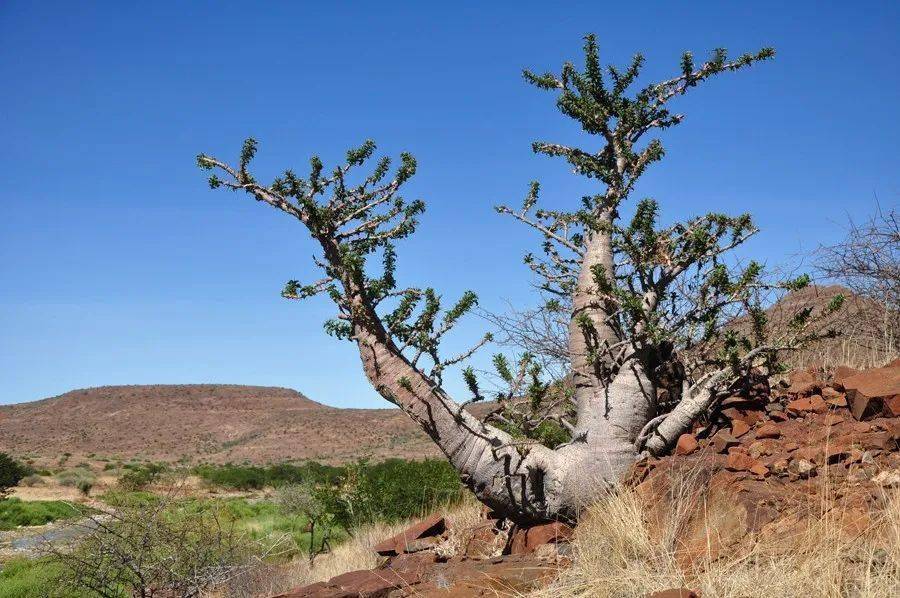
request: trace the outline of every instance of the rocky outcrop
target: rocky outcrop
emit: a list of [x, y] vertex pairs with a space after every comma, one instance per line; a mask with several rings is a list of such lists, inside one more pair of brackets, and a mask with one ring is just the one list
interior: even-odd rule
[[[741, 550], [748, 539], [790, 535], [822, 515], [822, 505], [841, 515], [836, 519], [848, 534], [857, 534], [868, 527], [871, 515], [883, 503], [886, 488], [900, 487], [900, 419], [891, 405], [900, 395], [900, 364], [900, 360], [884, 367], [862, 372], [840, 368], [830, 380], [817, 369], [794, 372], [789, 379], [772, 389], [760, 381], [722, 401], [712, 419], [679, 438], [674, 456], [640, 462], [626, 480], [643, 500], [651, 529], [659, 539], [677, 529], [676, 559], [687, 569], [700, 559], [714, 559], [728, 551]], [[568, 562], [575, 530], [560, 522], [520, 528], [485, 513], [482, 521], [468, 529], [449, 529], [444, 517], [432, 516], [377, 545], [375, 550], [386, 559], [378, 569], [352, 572], [284, 594], [282, 598], [324, 598], [430, 596], [484, 596], [517, 595], [551, 581]], [[695, 597], [699, 595], [684, 587], [653, 593], [653, 598]], [[686, 514], [673, 505], [687, 500], [704, 506]], [[866, 407], [853, 408], [863, 396]]]
[[683, 492], [693, 493], [692, 500], [704, 505], [687, 521], [680, 522], [679, 553], [685, 565], [696, 558], [714, 558], [724, 550], [732, 550], [748, 538], [787, 533], [822, 515], [822, 504], [839, 516], [841, 524], [851, 534], [867, 527], [870, 515], [885, 501], [885, 488], [900, 487], [900, 419], [892, 409], [893, 401], [900, 396], [900, 360], [886, 366], [862, 372], [839, 368], [831, 381], [818, 369], [795, 372], [768, 395], [738, 395], [725, 399], [713, 419], [679, 440], [675, 456], [639, 463], [631, 479], [655, 521], [653, 526], [661, 535], [672, 528], [673, 501], [684, 500]]

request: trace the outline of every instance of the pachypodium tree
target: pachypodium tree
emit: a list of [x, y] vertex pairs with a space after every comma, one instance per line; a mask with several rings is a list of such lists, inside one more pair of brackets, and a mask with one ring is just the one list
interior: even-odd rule
[[[775, 55], [769, 48], [731, 60], [721, 48], [699, 65], [685, 52], [678, 76], [634, 90], [644, 59], [638, 54], [626, 69], [601, 66], [595, 38], [586, 37], [584, 71], [566, 62], [560, 74], [525, 74], [526, 81], [557, 94], [557, 107], [599, 140], [599, 147], [586, 150], [545, 142], [534, 143], [535, 152], [565, 158], [577, 173], [596, 181], [599, 190], [571, 211], [538, 209], [538, 183], [533, 183], [521, 209], [496, 208], [535, 228], [542, 236], [543, 257], [526, 257], [546, 293], [560, 297], [552, 308], [571, 306], [568, 341], [571, 418], [568, 440], [553, 448], [473, 417], [465, 404], [485, 397], [473, 369], [462, 372], [473, 397], [463, 403], [453, 400], [442, 384], [445, 373], [492, 339], [488, 334], [464, 354], [448, 356], [441, 351], [441, 340], [478, 301], [470, 291], [448, 306], [433, 288], [401, 287], [395, 277], [395, 242], [413, 233], [425, 204], [404, 199], [399, 192], [417, 169], [413, 156], [402, 154], [396, 170], [382, 157], [368, 175], [355, 173], [376, 151], [371, 140], [348, 153], [346, 163], [327, 173], [316, 156], [306, 177], [287, 171], [268, 185], [258, 182], [248, 170], [258, 144], [246, 140], [236, 167], [206, 154], [198, 157], [200, 167], [214, 171], [209, 185], [245, 192], [294, 218], [307, 229], [321, 250], [315, 260], [324, 276], [313, 283], [288, 282], [282, 294], [290, 300], [326, 294], [337, 304], [338, 316], [326, 324], [327, 332], [356, 344], [366, 376], [383, 397], [403, 410], [430, 435], [477, 497], [497, 512], [521, 522], [576, 518], [581, 509], [608, 490], [643, 454], [661, 455], [711, 406], [728, 386], [754, 366], [765, 365], [773, 353], [804, 341], [804, 325], [814, 314], [802, 313], [775, 339], [765, 333], [765, 316], [758, 299], [763, 286], [759, 264], [727, 268], [722, 256], [756, 233], [750, 217], [712, 214], [664, 227], [659, 224], [659, 206], [651, 199], [640, 200], [628, 222], [620, 218], [620, 209], [647, 168], [664, 157], [663, 145], [649, 133], [678, 125], [684, 117], [669, 110], [669, 102], [719, 74], [740, 70]], [[502, 378], [511, 386], [499, 399], [527, 393], [535, 404], [545, 400], [552, 386], [542, 381], [539, 361], [527, 355], [515, 360], [494, 359]], [[678, 352], [693, 355], [674, 405], [657, 401], [658, 374]], [[741, 314], [750, 326], [726, 326]]]

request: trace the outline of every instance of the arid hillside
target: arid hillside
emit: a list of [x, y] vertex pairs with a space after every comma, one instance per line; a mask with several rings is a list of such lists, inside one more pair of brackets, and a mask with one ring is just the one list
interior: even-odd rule
[[438, 455], [434, 444], [398, 409], [341, 409], [324, 406], [291, 389], [235, 385], [198, 384], [180, 385], [109, 386], [72, 391], [46, 400], [0, 407], [0, 450], [41, 461], [58, 459], [63, 453], [71, 453], [73, 460], [91, 455], [101, 458], [135, 458], [170, 461], [251, 462], [259, 463], [309, 459], [332, 463], [367, 456], [377, 459], [392, 456], [415, 458]]

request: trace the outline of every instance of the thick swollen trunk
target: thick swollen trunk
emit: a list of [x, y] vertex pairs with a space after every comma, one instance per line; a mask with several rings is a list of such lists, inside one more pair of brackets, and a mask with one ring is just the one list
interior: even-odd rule
[[[591, 418], [597, 393], [607, 383], [602, 374], [604, 363], [603, 347], [612, 347], [620, 340], [616, 331], [610, 324], [611, 310], [598, 299], [594, 270], [599, 266], [610, 277], [614, 275], [614, 263], [611, 233], [605, 229], [590, 233], [587, 239], [575, 291], [573, 295], [573, 309], [569, 327], [569, 351], [572, 377], [574, 385], [578, 419]], [[585, 315], [593, 327], [586, 330], [582, 323]]]
[[546, 520], [557, 518], [565, 506], [559, 503], [562, 470], [558, 454], [541, 445], [523, 445], [504, 432], [482, 422], [448, 397], [445, 392], [411, 366], [387, 338], [371, 331], [358, 330], [355, 335], [366, 375], [381, 395], [401, 408], [426, 431], [459, 473], [462, 480], [479, 499], [498, 513], [521, 522]]
[[651, 418], [655, 408], [653, 398], [656, 392], [640, 361], [634, 361], [620, 371], [611, 381], [588, 400], [584, 410], [580, 411], [575, 433], [576, 441], [560, 449], [558, 453], [564, 463], [565, 473], [563, 477], [561, 503], [566, 505], [567, 511], [575, 514], [592, 503], [611, 487], [619, 482], [639, 457], [636, 440], [647, 421]]
[[640, 358], [629, 359], [623, 367], [606, 380], [599, 377], [590, 356], [597, 343], [616, 344], [619, 340], [608, 322], [607, 308], [597, 304], [591, 266], [599, 264], [612, 273], [612, 253], [608, 234], [597, 233], [588, 245], [575, 302], [575, 313], [583, 312], [590, 318], [596, 334], [587, 339], [579, 328], [570, 338], [578, 415], [573, 442], [555, 451], [535, 443], [514, 439], [508, 434], [478, 420], [408, 362], [389, 337], [372, 310], [361, 301], [357, 307], [368, 314], [354, 325], [354, 333], [366, 375], [381, 395], [401, 408], [427, 432], [459, 473], [462, 480], [479, 499], [498, 513], [522, 523], [556, 519], [575, 520], [581, 510], [599, 498], [621, 479], [638, 457], [636, 439], [647, 421], [653, 416], [655, 391]]
[[591, 411], [596, 416], [584, 419], [578, 424], [586, 433], [583, 439], [554, 451], [540, 445], [517, 441], [507, 434], [478, 420], [409, 364], [389, 341], [379, 335], [360, 330], [355, 333], [365, 373], [383, 396], [401, 408], [427, 432], [459, 473], [462, 480], [479, 499], [498, 513], [520, 522], [528, 522], [558, 519], [575, 520], [582, 509], [601, 496], [620, 479], [638, 457], [634, 441], [648, 417], [647, 377], [639, 366], [623, 370], [594, 402]]

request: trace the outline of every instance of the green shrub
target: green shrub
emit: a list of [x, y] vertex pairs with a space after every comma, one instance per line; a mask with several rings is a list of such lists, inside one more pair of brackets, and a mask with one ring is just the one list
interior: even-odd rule
[[62, 485], [67, 487], [80, 488], [86, 484], [92, 484], [96, 481], [94, 474], [90, 471], [80, 467], [63, 471], [59, 473], [55, 476], [58, 482]]
[[98, 593], [90, 595], [116, 596], [147, 595], [148, 584], [170, 596], [195, 596], [206, 595], [240, 569], [245, 568], [259, 551], [224, 518], [219, 517], [214, 504], [207, 503], [192, 509], [184, 508], [185, 502], [169, 497], [158, 497], [153, 501], [116, 507], [115, 512], [107, 513], [103, 525], [97, 525], [71, 549], [51, 548], [53, 558], [63, 565], [63, 587], [91, 589]]
[[86, 480], [80, 480], [76, 486], [79, 491], [85, 496], [89, 495], [90, 491], [93, 487], [93, 482]]
[[25, 477], [34, 472], [31, 468], [21, 463], [5, 453], [0, 452], [0, 499], [4, 496], [8, 490], [14, 487]]
[[343, 468], [329, 466], [313, 462], [308, 462], [301, 465], [287, 464], [277, 464], [266, 467], [228, 464], [222, 465], [200, 465], [193, 471], [206, 482], [219, 487], [241, 490], [257, 490], [267, 487], [276, 487], [287, 484], [313, 483], [318, 484], [335, 484], [345, 472]]
[[37, 474], [32, 474], [25, 477], [20, 481], [20, 485], [28, 487], [33, 487], [46, 485], [44, 478]]
[[343, 491], [337, 495], [339, 504], [333, 507], [345, 528], [378, 521], [393, 522], [420, 516], [438, 507], [455, 504], [461, 500], [465, 492], [460, 483], [457, 473], [447, 461], [440, 459], [431, 459], [420, 461], [408, 461], [400, 459], [391, 459], [378, 463], [358, 462], [348, 468]]
[[149, 464], [132, 467], [126, 470], [118, 479], [118, 484], [123, 490], [132, 492], [142, 490], [156, 482], [159, 478], [166, 470], [166, 465], [151, 463]]
[[42, 525], [55, 521], [73, 518], [83, 514], [83, 510], [79, 507], [63, 501], [23, 501], [17, 498], [0, 499], [0, 530], [10, 530], [18, 527]]

